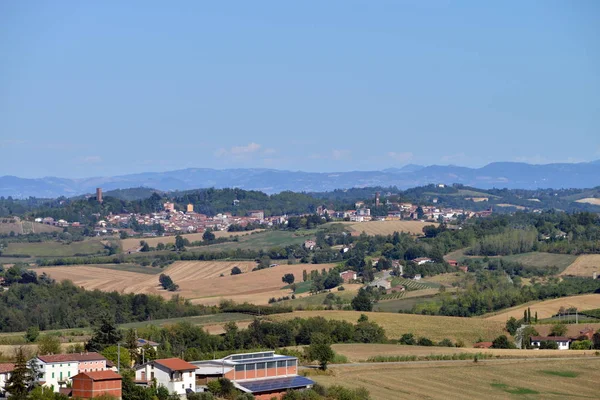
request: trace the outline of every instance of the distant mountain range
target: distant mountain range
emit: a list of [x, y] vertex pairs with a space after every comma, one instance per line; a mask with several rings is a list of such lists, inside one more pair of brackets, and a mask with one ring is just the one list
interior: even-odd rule
[[288, 190], [295, 191], [319, 192], [345, 188], [375, 186], [394, 186], [403, 189], [434, 183], [441, 184], [458, 183], [483, 189], [498, 188], [519, 189], [558, 188], [578, 188], [600, 186], [600, 160], [592, 162], [582, 163], [562, 163], [539, 165], [510, 162], [495, 162], [480, 168], [472, 168], [448, 165], [421, 166], [412, 164], [399, 168], [391, 168], [380, 171], [362, 171], [319, 173], [265, 169], [223, 169], [193, 168], [164, 172], [151, 172], [108, 177], [95, 177], [80, 179], [49, 177], [34, 179], [26, 179], [13, 176], [0, 176], [0, 196], [22, 198], [31, 196], [49, 198], [64, 196], [70, 197], [94, 192], [96, 187], [102, 187], [104, 191], [137, 187], [146, 187], [165, 191], [186, 190], [211, 187], [219, 188], [234, 187], [250, 190], [260, 190], [267, 193], [275, 193]]

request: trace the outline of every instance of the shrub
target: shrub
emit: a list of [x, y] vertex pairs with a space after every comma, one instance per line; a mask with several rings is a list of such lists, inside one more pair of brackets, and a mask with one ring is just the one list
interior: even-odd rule
[[407, 345], [415, 345], [416, 343], [416, 341], [413, 334], [411, 333], [407, 333], [403, 334], [399, 341], [400, 344]]
[[436, 344], [441, 347], [455, 347], [455, 346], [451, 340], [447, 338], [446, 338]]
[[428, 338], [424, 337], [420, 337], [417, 343], [420, 346], [433, 346], [435, 345], [433, 341]]
[[241, 269], [237, 266], [234, 266], [231, 270], [231, 275], [237, 275], [242, 273]]
[[572, 341], [570, 349], [575, 350], [588, 350], [592, 349], [593, 344], [591, 340], [578, 340], [573, 342]]

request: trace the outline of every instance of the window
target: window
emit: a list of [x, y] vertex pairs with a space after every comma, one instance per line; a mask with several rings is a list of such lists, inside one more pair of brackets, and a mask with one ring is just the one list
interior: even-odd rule
[[271, 368], [275, 368], [276, 366], [276, 362], [268, 362], [267, 364], [267, 368], [269, 369]]
[[264, 362], [260, 362], [256, 364], [256, 368], [259, 369], [265, 369], [265, 364]]
[[241, 372], [245, 370], [243, 363], [242, 365], [236, 365], [235, 367], [235, 371], [237, 372]]
[[52, 378], [56, 377], [55, 376], [55, 374], [53, 371], [52, 373]]
[[68, 372], [68, 377], [72, 376], [71, 375], [71, 373], [69, 370]]
[[287, 363], [287, 367], [294, 367], [295, 365], [295, 360], [288, 360]]
[[182, 383], [182, 389], [186, 388], [185, 387], [184, 383], [183, 385]]
[[154, 377], [154, 372], [151, 372], [151, 379], [154, 379], [155, 375]]
[[277, 361], [277, 367], [280, 368], [285, 368], [286, 366], [286, 362], [285, 360], [283, 361]]
[[249, 371], [254, 371], [256, 368], [256, 364], [246, 364], [246, 370]]
[[191, 371], [189, 374], [190, 379], [192, 376], [193, 378], [193, 374]]

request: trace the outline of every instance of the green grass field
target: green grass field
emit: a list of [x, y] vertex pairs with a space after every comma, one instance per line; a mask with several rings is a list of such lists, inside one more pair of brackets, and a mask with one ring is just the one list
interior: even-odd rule
[[559, 254], [536, 252], [528, 252], [530, 253], [525, 253], [501, 257], [505, 260], [521, 263], [528, 266], [539, 267], [544, 267], [555, 266], [559, 268], [559, 273], [563, 271], [574, 262], [577, 257], [578, 256], [565, 254]]
[[411, 279], [407, 279], [399, 277], [394, 277], [392, 280], [392, 287], [397, 285], [401, 285], [405, 287], [407, 291], [411, 291], [418, 290], [433, 288], [439, 288], [440, 284], [424, 281], [416, 281]]
[[381, 300], [373, 306], [374, 311], [389, 312], [409, 311], [413, 309], [414, 306], [424, 303], [429, 303], [435, 300], [434, 294], [429, 296], [415, 297], [407, 298], [385, 299]]
[[79, 242], [73, 242], [70, 244], [63, 244], [59, 242], [22, 243], [9, 243], [4, 253], [8, 255], [28, 255], [34, 257], [65, 257], [74, 256], [78, 254], [85, 255], [92, 255], [102, 253], [104, 252], [104, 245], [98, 240], [86, 240]]
[[[300, 307], [306, 308], [307, 307], [312, 307], [323, 306], [323, 303], [328, 293], [319, 293], [319, 294], [307, 296], [290, 300], [287, 300], [275, 303], [277, 305], [290, 306], [295, 308]], [[337, 289], [332, 289], [331, 292], [337, 296], [341, 297], [345, 303], [350, 303], [351, 299], [356, 296], [356, 291], [337, 291]]]
[[259, 250], [261, 249], [266, 250], [275, 247], [285, 246], [295, 244], [301, 244], [305, 241], [314, 237], [316, 230], [302, 230], [297, 232], [283, 231], [268, 231], [252, 234], [245, 236], [240, 236], [238, 241], [222, 243], [213, 245], [197, 247], [190, 247], [188, 251], [200, 251], [204, 252], [243, 249]]

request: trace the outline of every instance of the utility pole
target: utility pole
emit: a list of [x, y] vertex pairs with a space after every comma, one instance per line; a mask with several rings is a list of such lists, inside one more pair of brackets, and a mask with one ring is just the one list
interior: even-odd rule
[[118, 349], [117, 354], [118, 358], [117, 365], [117, 370], [119, 371], [117, 371], [120, 375], [120, 342], [118, 343], [117, 344]]

